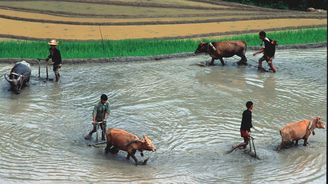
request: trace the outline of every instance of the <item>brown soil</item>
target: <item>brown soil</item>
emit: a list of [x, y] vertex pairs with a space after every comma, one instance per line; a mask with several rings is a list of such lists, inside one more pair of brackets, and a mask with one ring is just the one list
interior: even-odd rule
[[223, 35], [256, 32], [260, 30], [280, 30], [290, 28], [311, 27], [326, 26], [327, 14], [308, 13], [297, 11], [276, 10], [220, 1], [204, 0], [199, 1], [175, 0], [170, 0], [163, 2], [155, 0], [115, 0], [111, 1], [99, 0], [61, 0], [57, 1], [0, 1], [0, 37], [4, 38], [23, 39], [48, 39], [52, 38], [68, 40], [130, 39], [145, 38], [196, 38], [210, 36], [219, 36]]
[[198, 23], [223, 22], [246, 20], [258, 20], [262, 19], [283, 18], [327, 18], [322, 15], [305, 15], [299, 16], [291, 15], [283, 13], [275, 15], [262, 15], [260, 18], [257, 13], [253, 13], [235, 14], [237, 13], [226, 11], [229, 13], [223, 12], [220, 14], [211, 15], [211, 17], [203, 16], [195, 17], [191, 17], [185, 16], [181, 17], [145, 18], [124, 19], [120, 18], [90, 18], [74, 17], [58, 16], [38, 13], [24, 12], [19, 12], [12, 10], [8, 10], [0, 9], [0, 18], [32, 22], [52, 23], [61, 24], [86, 25], [143, 25], [166, 24], [175, 24]]
[[[237, 13], [234, 11], [222, 11], [218, 13], [212, 14], [193, 14], [191, 15], [181, 14], [178, 16], [173, 16], [167, 15], [163, 17], [159, 16], [145, 18], [143, 17], [139, 17], [136, 15], [131, 18], [121, 18], [109, 17], [111, 18], [95, 17], [98, 16], [93, 14], [88, 17], [72, 17], [60, 15], [56, 15], [48, 14], [50, 12], [42, 11], [42, 13], [30, 12], [19, 11], [8, 9], [0, 9], [0, 15], [2, 18], [15, 19], [19, 20], [20, 19], [27, 21], [37, 20], [35, 22], [46, 22], [51, 23], [51, 21], [63, 22], [70, 22], [89, 23], [93, 22], [100, 23], [133, 22], [144, 22], [167, 21], [173, 22], [180, 21], [187, 21], [213, 19], [224, 18], [222, 19], [235, 18], [239, 18], [243, 17], [245, 18], [258, 16], [258, 12], [247, 12]], [[315, 15], [311, 16], [306, 16], [307, 18], [315, 16], [319, 18], [324, 16]], [[289, 16], [291, 15], [283, 14], [283, 16]], [[267, 14], [263, 16], [268, 16]]]
[[[69, 9], [53, 9], [47, 10], [34, 8], [34, 9], [22, 7], [18, 7], [4, 6], [0, 5], [0, 9], [5, 10], [11, 10], [17, 12], [24, 12], [41, 14], [48, 15], [52, 15], [64, 17], [95, 18], [103, 18], [110, 19], [115, 18], [122, 19], [131, 18], [129, 19], [152, 18], [168, 18], [191, 17], [214, 17], [228, 15], [240, 15], [257, 14], [261, 13], [261, 15], [273, 15], [268, 12], [264, 12], [247, 10], [242, 11], [233, 9], [234, 10], [224, 9], [219, 11], [207, 10], [198, 10], [200, 11], [191, 10], [177, 9], [171, 10], [173, 9], [163, 11], [163, 10], [159, 8], [156, 10], [145, 9], [137, 11], [137, 12], [133, 10], [136, 8], [130, 7], [129, 9], [122, 7], [120, 8], [125, 10], [120, 12], [121, 11], [116, 10], [116, 12], [108, 11], [104, 8], [102, 9], [98, 8], [91, 11], [89, 10], [79, 11], [77, 10], [73, 11], [69, 11]], [[316, 15], [318, 14], [311, 13], [307, 15]], [[295, 15], [299, 15], [299, 12], [295, 12]], [[16, 16], [16, 13], [11, 15]], [[288, 15], [294, 15], [289, 13]], [[150, 11], [152, 13], [147, 13]]]
[[202, 35], [218, 35], [231, 32], [246, 32], [262, 30], [277, 29], [307, 26], [327, 26], [326, 19], [280, 19], [258, 20], [251, 20], [230, 22], [208, 23], [183, 24], [167, 25], [119, 26], [92, 26], [76, 25], [50, 24], [30, 22], [18, 21], [0, 18], [1, 25], [0, 32], [3, 38], [9, 35], [13, 38], [20, 37], [45, 39], [52, 38], [70, 40], [97, 40], [101, 39], [100, 30], [101, 28], [103, 39], [111, 39], [116, 40], [125, 39], [148, 38], [165, 38], [188, 37], [199, 37]]

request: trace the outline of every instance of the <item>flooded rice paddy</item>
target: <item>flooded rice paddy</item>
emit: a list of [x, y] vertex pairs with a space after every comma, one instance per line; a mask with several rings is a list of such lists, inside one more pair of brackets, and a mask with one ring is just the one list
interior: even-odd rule
[[[33, 77], [29, 87], [25, 88], [19, 96], [9, 92], [9, 85], [4, 78], [0, 78], [0, 183], [61, 182], [80, 182], [101, 183], [105, 182], [160, 183], [307, 183], [326, 183], [326, 129], [316, 130], [316, 135], [309, 138], [309, 145], [304, 147], [301, 140], [299, 146], [284, 150], [278, 153], [274, 149], [280, 142], [279, 129], [288, 122], [319, 116], [326, 122], [327, 88], [327, 59], [326, 48], [302, 50], [278, 50], [274, 62], [278, 70], [278, 73], [258, 73], [255, 67], [258, 57], [251, 56], [251, 51], [247, 55], [252, 66], [239, 67], [234, 64], [235, 58], [226, 59], [227, 65], [223, 67], [219, 64], [212, 67], [199, 67], [192, 64], [210, 59], [207, 55], [180, 59], [149, 62], [116, 63], [102, 64], [64, 64], [62, 70], [62, 77], [60, 83], [37, 81], [37, 66], [33, 65]], [[151, 158], [146, 166], [134, 166], [132, 161], [125, 160], [126, 153], [121, 152], [116, 156], [104, 154], [104, 146], [89, 147], [83, 137], [91, 128], [91, 111], [102, 93], [106, 93], [109, 97], [111, 113], [107, 126], [126, 129], [140, 137], [145, 134], [149, 135], [157, 147], [157, 152], [145, 152], [145, 156]], [[257, 160], [239, 150], [225, 155], [232, 145], [242, 141], [239, 132], [242, 113], [248, 100], [254, 101], [253, 124], [257, 129], [251, 132], [255, 139], [256, 152], [262, 160]], [[0, 64], [0, 74], [8, 73], [12, 65]]]

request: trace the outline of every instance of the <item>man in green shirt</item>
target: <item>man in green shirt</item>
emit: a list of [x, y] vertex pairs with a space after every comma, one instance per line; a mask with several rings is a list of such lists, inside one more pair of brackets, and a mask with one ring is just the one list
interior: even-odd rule
[[109, 104], [107, 100], [109, 100], [108, 99], [107, 95], [103, 94], [102, 94], [99, 102], [95, 106], [92, 114], [93, 118], [92, 122], [93, 126], [93, 128], [85, 137], [86, 140], [91, 139], [92, 134], [97, 131], [97, 125], [98, 123], [102, 130], [102, 140], [105, 140], [106, 132], [106, 122], [108, 117], [110, 113]]

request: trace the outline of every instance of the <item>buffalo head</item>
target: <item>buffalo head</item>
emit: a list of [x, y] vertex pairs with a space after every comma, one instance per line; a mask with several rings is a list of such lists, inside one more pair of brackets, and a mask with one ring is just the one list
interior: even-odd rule
[[23, 76], [21, 75], [19, 75], [15, 73], [11, 73], [9, 76], [6, 74], [4, 75], [5, 79], [9, 82], [12, 90], [18, 94], [19, 94], [23, 85]]
[[5, 74], [5, 79], [10, 83], [11, 87], [12, 90], [18, 94], [19, 94], [21, 90], [26, 84], [29, 80], [30, 79], [31, 71], [30, 64], [25, 61], [20, 61], [22, 62], [17, 62], [11, 70], [10, 74], [9, 75]]
[[324, 123], [321, 119], [320, 117], [318, 117], [314, 118], [314, 120], [315, 128], [324, 129], [325, 128], [325, 124]]
[[198, 46], [195, 52], [193, 53], [197, 54], [202, 53], [207, 53], [208, 49], [208, 43], [201, 42]]
[[150, 138], [146, 135], [143, 136], [142, 144], [143, 142], [143, 147], [145, 150], [152, 151], [156, 151], [156, 147], [155, 146], [152, 142]]

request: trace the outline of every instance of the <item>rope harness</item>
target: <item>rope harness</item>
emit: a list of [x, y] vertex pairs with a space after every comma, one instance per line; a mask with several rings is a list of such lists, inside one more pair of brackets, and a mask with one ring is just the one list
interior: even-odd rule
[[313, 120], [309, 120], [309, 123], [307, 129], [309, 132], [309, 136], [314, 130], [313, 129], [315, 128], [312, 128], [313, 124]]

